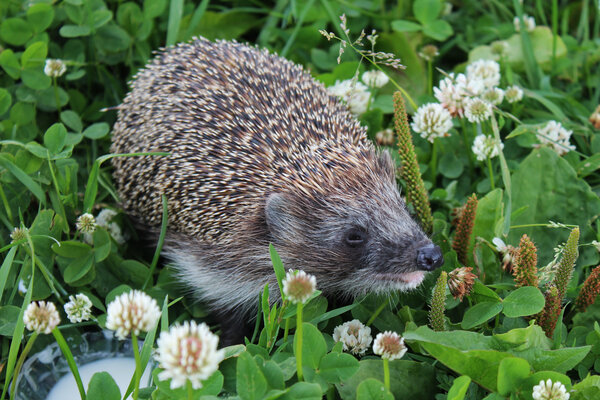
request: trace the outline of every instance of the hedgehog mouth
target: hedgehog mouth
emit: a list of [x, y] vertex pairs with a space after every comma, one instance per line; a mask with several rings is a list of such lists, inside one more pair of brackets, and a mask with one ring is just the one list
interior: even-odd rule
[[405, 284], [416, 287], [423, 281], [425, 276], [426, 272], [422, 271], [411, 271], [413, 272], [395, 273], [376, 273], [375, 278], [379, 280], [388, 281]]

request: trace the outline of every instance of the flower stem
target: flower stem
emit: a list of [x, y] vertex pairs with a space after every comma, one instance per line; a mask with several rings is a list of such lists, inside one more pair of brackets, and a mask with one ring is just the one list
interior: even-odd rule
[[193, 400], [193, 389], [191, 381], [189, 379], [186, 381], [187, 393], [187, 399], [189, 400]]
[[283, 341], [287, 346], [288, 337], [290, 322], [290, 318], [287, 318], [285, 322], [284, 334]]
[[435, 181], [437, 172], [437, 160], [438, 144], [439, 140], [435, 137], [434, 140], [432, 144], [432, 150], [431, 157], [429, 165], [429, 169], [431, 182], [435, 185]]
[[57, 109], [59, 116], [61, 113], [60, 97], [59, 95], [57, 81], [56, 77], [53, 77], [53, 86], [56, 104]]
[[487, 157], [487, 164], [489, 177], [490, 179], [491, 189], [494, 190], [495, 188], [494, 176], [492, 166], [490, 157]]
[[383, 362], [384, 378], [384, 385], [387, 390], [390, 390], [390, 382], [389, 363], [389, 359], [387, 358], [382, 358]]
[[32, 347], [39, 333], [34, 332], [30, 337], [27, 343], [18, 360], [14, 370], [12, 387], [11, 388], [10, 399], [14, 399], [16, 393], [17, 381], [18, 375], [24, 362]]
[[85, 390], [76, 364], [73, 356], [68, 346], [64, 337], [58, 328], [52, 329], [52, 333], [66, 359], [69, 366], [77, 384], [81, 399], [85, 400], [86, 398]]
[[140, 374], [141, 368], [141, 362], [137, 337], [136, 335], [132, 333], [132, 343], [134, 354], [135, 361], [136, 365], [135, 372], [135, 382], [134, 386], [133, 399], [137, 400], [139, 395], [139, 386], [141, 378]]
[[466, 154], [469, 162], [470, 171], [473, 172], [474, 170], [474, 163], [472, 157], [472, 150], [469, 145], [470, 141], [469, 134], [466, 125], [464, 121], [464, 118], [459, 118], [461, 124], [461, 128], [465, 150], [466, 150]]
[[428, 69], [428, 94], [431, 95], [432, 95], [432, 90], [433, 74], [432, 61], [428, 61], [427, 63]]
[[295, 335], [296, 335], [296, 357], [297, 371], [298, 381], [303, 381], [302, 362], [302, 344], [303, 334], [302, 317], [303, 303], [299, 302], [297, 305], [297, 323]]

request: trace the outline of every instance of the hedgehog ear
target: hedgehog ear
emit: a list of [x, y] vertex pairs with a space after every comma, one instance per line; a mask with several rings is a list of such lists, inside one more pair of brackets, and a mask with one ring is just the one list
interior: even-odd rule
[[291, 239], [296, 236], [298, 225], [296, 215], [294, 211], [297, 205], [291, 195], [280, 193], [273, 193], [268, 196], [265, 206], [265, 216], [268, 229], [274, 239]]

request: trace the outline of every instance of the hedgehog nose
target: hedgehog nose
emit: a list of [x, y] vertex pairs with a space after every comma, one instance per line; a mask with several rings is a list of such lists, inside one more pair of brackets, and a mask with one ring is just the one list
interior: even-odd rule
[[444, 260], [441, 250], [438, 246], [432, 243], [428, 243], [417, 250], [417, 266], [422, 270], [431, 271], [437, 268], [443, 264]]

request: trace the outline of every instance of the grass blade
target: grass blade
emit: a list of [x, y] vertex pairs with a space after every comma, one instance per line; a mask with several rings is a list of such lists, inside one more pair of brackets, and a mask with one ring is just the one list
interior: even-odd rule
[[171, 0], [170, 5], [169, 14], [167, 36], [166, 43], [166, 47], [174, 45], [177, 41], [181, 21], [183, 13], [183, 8], [184, 0]]
[[14, 257], [16, 253], [18, 247], [16, 245], [10, 249], [0, 268], [0, 304], [2, 304], [1, 302], [3, 291], [6, 286], [6, 282], [8, 278]]

